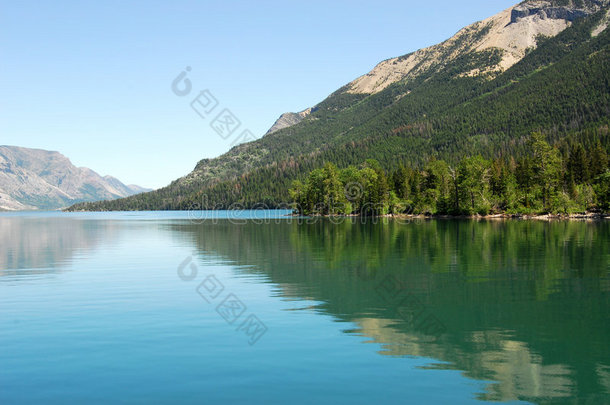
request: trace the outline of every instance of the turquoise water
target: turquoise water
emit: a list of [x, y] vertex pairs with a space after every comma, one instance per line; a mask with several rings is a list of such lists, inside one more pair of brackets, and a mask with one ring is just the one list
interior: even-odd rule
[[4, 213], [0, 216], [0, 404], [37, 403], [323, 403], [479, 403], [483, 401], [593, 403], [610, 403], [610, 223], [442, 220], [401, 222], [393, 221], [298, 221], [282, 212], [247, 211], [204, 213]]

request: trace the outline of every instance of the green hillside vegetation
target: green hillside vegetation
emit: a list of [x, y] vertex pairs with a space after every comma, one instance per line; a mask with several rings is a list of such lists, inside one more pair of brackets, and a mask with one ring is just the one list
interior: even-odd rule
[[599, 144], [588, 154], [581, 144], [574, 144], [565, 159], [558, 148], [550, 146], [540, 133], [535, 133], [528, 143], [528, 153], [517, 161], [501, 159], [487, 160], [479, 155], [462, 159], [455, 167], [442, 160], [431, 159], [422, 170], [402, 166], [391, 172], [384, 171], [376, 160], [368, 160], [358, 168], [353, 166], [340, 170], [331, 163], [310, 172], [305, 182], [295, 181], [290, 192], [295, 211], [303, 215], [361, 215], [365, 216], [391, 214], [484, 215], [499, 213], [515, 214], [519, 213], [534, 214], [548, 213], [565, 214], [610, 210], [610, 172], [607, 153]]
[[[346, 93], [346, 88], [340, 89], [314, 108], [312, 114], [299, 124], [268, 135], [254, 142], [237, 146], [219, 158], [201, 160], [192, 173], [159, 190], [119, 200], [75, 205], [71, 210], [182, 210], [194, 208], [221, 209], [237, 205], [248, 208], [264, 205], [273, 208], [290, 201], [289, 190], [295, 180], [305, 183], [310, 173], [330, 163], [340, 169], [360, 165], [368, 159], [377, 160], [379, 168], [369, 167], [372, 171], [391, 173], [403, 168], [422, 174], [432, 162], [446, 162], [447, 167], [459, 168], [468, 157], [479, 156], [481, 160], [503, 167], [514, 175], [517, 168], [514, 162], [521, 162], [531, 151], [527, 141], [535, 131], [559, 153], [562, 167], [566, 165], [573, 148], [581, 146], [589, 160], [598, 148], [607, 155], [610, 145], [608, 126], [610, 119], [610, 29], [595, 37], [590, 34], [605, 13], [605, 9], [595, 15], [579, 20], [554, 38], [539, 38], [539, 46], [513, 67], [502, 74], [465, 75], [475, 67], [485, 72], [485, 67], [494, 65], [502, 54], [500, 50], [468, 53], [447, 65], [440, 64], [424, 75], [394, 84], [379, 93], [371, 95]], [[542, 206], [533, 198], [522, 205], [533, 210], [555, 210], [547, 190]], [[430, 200], [428, 208], [414, 203], [424, 211], [439, 212], [450, 211], [450, 207], [441, 209]], [[505, 209], [517, 209], [520, 205], [512, 195]], [[561, 171], [559, 181], [563, 186], [568, 181]], [[588, 178], [586, 185], [594, 188], [594, 178]], [[468, 207], [460, 201], [459, 212]], [[489, 202], [488, 210], [493, 211], [494, 203]], [[474, 212], [483, 207], [476, 203]], [[573, 192], [570, 201], [578, 200]]]

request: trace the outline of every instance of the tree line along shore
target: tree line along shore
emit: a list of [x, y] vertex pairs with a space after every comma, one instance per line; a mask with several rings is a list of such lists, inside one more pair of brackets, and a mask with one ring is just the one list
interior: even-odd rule
[[541, 133], [534, 133], [528, 141], [526, 154], [520, 158], [504, 157], [488, 160], [479, 155], [466, 157], [453, 166], [442, 160], [431, 159], [423, 168], [400, 166], [394, 171], [386, 172], [376, 160], [367, 160], [357, 167], [351, 166], [341, 169], [330, 163], [310, 172], [304, 181], [294, 181], [290, 193], [295, 213], [299, 215], [404, 216], [472, 216], [538, 218], [584, 218], [605, 217], [610, 211], [610, 173], [608, 153], [600, 143], [588, 150], [580, 143], [573, 143], [567, 152], [550, 145]]

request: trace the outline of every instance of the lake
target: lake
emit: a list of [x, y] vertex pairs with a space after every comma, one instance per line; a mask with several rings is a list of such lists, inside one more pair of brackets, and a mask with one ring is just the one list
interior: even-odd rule
[[286, 217], [282, 211], [244, 211], [235, 213], [143, 212], [103, 213], [0, 213], [0, 404], [35, 403], [260, 403], [264, 404], [477, 403], [496, 400], [517, 403], [610, 403], [610, 222], [542, 222], [532, 221], [301, 219]]

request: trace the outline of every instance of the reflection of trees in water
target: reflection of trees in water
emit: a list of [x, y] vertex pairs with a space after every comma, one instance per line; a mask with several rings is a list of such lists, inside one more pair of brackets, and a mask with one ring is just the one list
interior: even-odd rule
[[[441, 367], [464, 370], [469, 377], [495, 381], [481, 398], [535, 400], [604, 391], [608, 385], [609, 353], [605, 342], [609, 341], [610, 332], [607, 320], [609, 287], [607, 262], [610, 252], [610, 223], [506, 221], [432, 221], [402, 225], [392, 222], [375, 225], [355, 223], [332, 224], [322, 221], [312, 224], [249, 224], [237, 226], [222, 221], [217, 224], [175, 226], [181, 231], [191, 234], [200, 250], [248, 267], [246, 271], [259, 273], [281, 287], [283, 297], [320, 301], [317, 308], [356, 325], [350, 332], [361, 334], [382, 345], [382, 354], [425, 356], [449, 363]], [[402, 315], [403, 308], [390, 306], [377, 291], [378, 283], [389, 275], [399, 280], [408, 293], [415, 296], [445, 324], [446, 332], [439, 336], [429, 336]]]
[[52, 273], [57, 271], [61, 264], [70, 261], [77, 252], [91, 249], [110, 234], [116, 231], [116, 226], [107, 221], [93, 221], [63, 218], [50, 218], [0, 217], [0, 276], [17, 275], [25, 274], [30, 275]]

